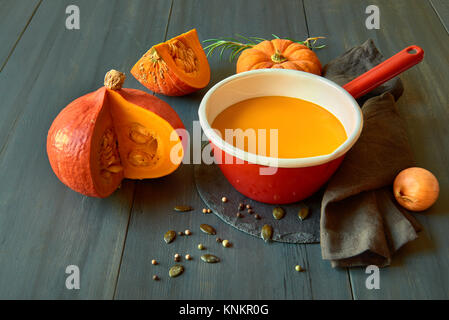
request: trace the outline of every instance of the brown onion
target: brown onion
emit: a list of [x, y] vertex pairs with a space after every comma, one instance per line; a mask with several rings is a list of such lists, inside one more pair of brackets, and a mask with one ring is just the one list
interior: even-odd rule
[[399, 173], [395, 179], [393, 186], [394, 195], [399, 204], [405, 208], [412, 211], [422, 211], [427, 209], [435, 203], [439, 194], [439, 184], [437, 178], [429, 171], [425, 169], [416, 167], [412, 167], [404, 170]]

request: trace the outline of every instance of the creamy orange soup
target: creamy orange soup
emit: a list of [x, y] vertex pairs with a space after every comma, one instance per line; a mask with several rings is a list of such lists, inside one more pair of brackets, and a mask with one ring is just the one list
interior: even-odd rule
[[[331, 113], [318, 105], [301, 99], [278, 96], [264, 96], [241, 101], [229, 107], [220, 113], [213, 122], [212, 127], [220, 132], [223, 139], [237, 147], [260, 155], [277, 156], [270, 151], [271, 144], [277, 140], [277, 152], [279, 158], [295, 158], [310, 157], [329, 154], [339, 147], [347, 138], [345, 130], [340, 121]], [[270, 142], [270, 129], [277, 129], [277, 139], [273, 135]], [[227, 139], [225, 129], [241, 129], [242, 131], [228, 131]], [[266, 138], [262, 135], [265, 130]], [[266, 129], [261, 131], [258, 129]]]

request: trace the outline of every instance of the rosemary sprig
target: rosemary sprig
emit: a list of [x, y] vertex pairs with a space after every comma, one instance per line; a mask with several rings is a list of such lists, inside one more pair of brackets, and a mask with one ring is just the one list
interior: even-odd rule
[[[225, 51], [230, 50], [229, 62], [233, 61], [239, 53], [246, 49], [252, 48], [259, 43], [268, 40], [263, 38], [257, 37], [247, 37], [237, 34], [236, 34], [234, 38], [217, 38], [209, 39], [202, 41], [209, 44], [203, 48], [207, 53], [208, 58], [216, 49], [220, 50], [219, 58], [222, 58]], [[326, 37], [312, 37], [302, 41], [289, 38], [283, 38], [306, 46], [311, 49], [320, 49], [325, 47], [325, 45], [321, 45], [317, 46], [316, 44], [319, 39], [323, 39]], [[280, 37], [272, 33], [273, 38], [280, 39]]]

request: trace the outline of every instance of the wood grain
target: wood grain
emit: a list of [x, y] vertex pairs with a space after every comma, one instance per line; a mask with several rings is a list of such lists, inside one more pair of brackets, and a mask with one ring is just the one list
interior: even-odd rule
[[[363, 269], [351, 269], [351, 282], [355, 299], [427, 299], [434, 298], [447, 299], [449, 292], [449, 263], [447, 233], [449, 226], [449, 199], [447, 195], [449, 191], [449, 170], [447, 166], [449, 158], [449, 136], [447, 126], [449, 119], [447, 88], [449, 81], [449, 49], [447, 45], [449, 38], [435, 12], [427, 1], [412, 0], [392, 1], [331, 1], [313, 1], [305, 0], [305, 5], [310, 33], [328, 36], [329, 46], [336, 47], [340, 53], [360, 43], [371, 37], [387, 58], [410, 44], [419, 45], [425, 50], [425, 58], [421, 64], [406, 72], [401, 76], [405, 89], [403, 97], [399, 100], [398, 107], [406, 122], [411, 143], [418, 165], [427, 168], [436, 174], [440, 181], [441, 195], [436, 205], [424, 215], [420, 214], [415, 215], [423, 224], [425, 230], [421, 234], [419, 239], [405, 246], [397, 255], [392, 266], [381, 270], [381, 290], [367, 290], [365, 286], [366, 275]], [[381, 30], [366, 30], [364, 20], [366, 19], [365, 8], [372, 3], [379, 7], [381, 15]], [[333, 57], [323, 50], [318, 53], [324, 61]]]
[[[43, 1], [35, 11], [38, 1], [20, 1], [2, 0], [0, 4], [0, 66], [4, 64], [0, 77], [2, 103], [0, 125], [0, 298], [119, 299], [143, 298], [164, 299], [324, 299], [362, 299], [449, 298], [449, 263], [447, 235], [449, 224], [449, 149], [447, 84], [449, 80], [448, 15], [446, 0], [366, 0], [362, 1], [286, 0], [279, 1], [133, 0], [79, 0]], [[397, 105], [408, 125], [409, 135], [418, 164], [433, 171], [440, 180], [441, 194], [439, 201], [426, 215], [416, 215], [425, 228], [419, 239], [406, 246], [396, 255], [393, 266], [381, 270], [381, 290], [366, 290], [364, 269], [341, 270], [332, 268], [322, 259], [319, 245], [265, 244], [230, 227], [214, 216], [201, 214], [203, 204], [195, 190], [192, 165], [184, 165], [171, 176], [150, 181], [125, 181], [121, 189], [108, 199], [92, 199], [76, 194], [60, 183], [52, 172], [45, 152], [46, 134], [52, 120], [65, 105], [75, 98], [99, 87], [106, 71], [112, 67], [128, 73], [134, 62], [154, 44], [193, 28], [197, 28], [201, 39], [239, 34], [266, 37], [272, 34], [300, 39], [309, 36], [327, 36], [327, 47], [317, 53], [324, 63], [371, 36], [386, 57], [411, 44], [421, 45], [426, 52], [424, 62], [403, 74], [405, 93]], [[207, 88], [188, 96], [179, 98], [162, 97], [177, 110], [191, 134], [199, 103]], [[210, 61], [213, 74], [210, 86], [235, 72], [235, 65], [214, 57]], [[367, 30], [364, 25], [365, 9], [368, 4], [377, 4], [381, 11], [381, 30]], [[81, 273], [81, 290], [68, 291], [65, 287], [65, 267], [72, 264], [79, 265]], [[81, 12], [81, 30], [65, 30], [65, 8], [70, 4], [79, 5]], [[185, 274], [172, 280], [167, 275], [175, 253], [193, 255], [193, 261], [182, 261], [186, 269]], [[198, 229], [202, 222], [216, 227], [220, 237], [233, 243], [233, 248], [224, 248]], [[194, 235], [179, 238], [167, 246], [161, 237], [170, 228], [180, 231], [190, 228]], [[215, 253], [223, 261], [215, 265], [204, 264], [198, 257], [205, 252]], [[176, 204], [187, 204], [195, 206], [194, 212], [179, 213], [172, 210]], [[126, 86], [146, 90], [129, 75]], [[308, 270], [302, 274], [294, 271], [296, 263]], [[203, 253], [195, 248], [200, 241], [207, 248]], [[151, 281], [153, 273], [162, 277], [160, 282]], [[161, 262], [157, 267], [150, 264], [153, 257]]]
[[15, 47], [21, 36], [42, 0], [21, 1], [11, 0], [2, 0], [0, 3], [0, 19], [1, 23], [0, 34], [0, 73], [3, 68], [8, 58]]
[[[200, 212], [204, 205], [199, 198], [195, 190], [192, 165], [184, 165], [171, 176], [155, 181], [146, 181], [138, 183], [117, 289], [116, 299], [136, 298], [177, 299], [265, 299], [352, 298], [346, 270], [332, 270], [328, 264], [320, 259], [320, 245], [294, 245], [275, 243], [267, 245], [259, 239], [247, 235], [229, 226], [213, 215], [205, 215]], [[270, 37], [273, 33], [280, 36], [304, 39], [308, 36], [301, 1], [277, 1], [275, 6], [272, 1], [185, 1], [174, 1], [168, 32], [168, 39], [192, 28], [197, 28], [201, 40], [224, 36], [232, 36], [236, 33], [248, 36]], [[207, 88], [194, 94], [179, 98], [161, 97], [177, 110], [188, 129], [192, 134], [192, 121], [198, 119], [197, 110], [201, 99]], [[210, 59], [212, 78], [209, 87], [225, 77], [235, 73], [235, 64], [220, 60], [215, 56]], [[168, 269], [173, 263], [174, 253], [193, 255], [194, 261], [182, 262], [186, 269], [182, 276], [175, 279], [168, 278]], [[215, 237], [205, 235], [198, 230], [201, 223], [207, 223], [217, 228], [219, 238], [227, 239], [233, 243], [233, 248], [224, 248], [215, 241]], [[183, 230], [190, 227], [194, 234], [189, 237], [179, 237], [173, 244], [166, 245], [161, 238], [168, 229]], [[208, 249], [203, 252], [214, 253], [223, 260], [218, 264], [212, 265], [206, 264], [198, 259], [202, 253], [195, 248], [200, 241]], [[195, 212], [181, 214], [173, 212], [172, 208], [178, 204], [187, 204], [195, 206]], [[309, 271], [300, 274], [293, 269], [298, 263]], [[160, 260], [160, 265], [152, 266], [149, 261], [154, 258]], [[155, 282], [150, 279], [153, 274], [160, 275], [161, 281]]]
[[449, 3], [445, 0], [429, 0], [431, 4], [436, 12], [442, 23], [445, 27], [446, 30], [449, 34]]
[[[62, 108], [76, 97], [96, 89], [102, 85], [105, 72], [111, 68], [128, 71], [146, 44], [163, 39], [171, 4], [164, 1], [87, 1], [43, 1], [0, 76], [0, 86], [9, 90], [2, 90], [2, 116], [0, 122], [0, 137], [2, 145], [0, 156], [0, 263], [0, 298], [23, 298], [112, 299], [115, 289], [132, 203], [134, 184], [128, 181], [124, 182], [122, 188], [109, 198], [103, 200], [85, 197], [70, 190], [61, 183], [51, 171], [45, 151], [47, 131], [52, 121]], [[65, 7], [70, 4], [78, 5], [81, 12], [81, 30], [71, 31], [65, 29]], [[81, 275], [81, 290], [67, 290], [65, 286], [65, 267], [72, 264], [79, 266]], [[158, 12], [159, 20], [148, 19], [149, 11]], [[137, 51], [130, 54], [130, 47]]]

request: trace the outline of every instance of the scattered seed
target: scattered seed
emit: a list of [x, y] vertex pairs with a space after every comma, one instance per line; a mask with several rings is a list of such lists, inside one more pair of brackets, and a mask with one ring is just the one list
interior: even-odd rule
[[154, 259], [151, 261], [152, 265], [156, 265], [159, 263]]
[[179, 236], [183, 236], [185, 234], [181, 231], [179, 231], [178, 234]]
[[214, 255], [210, 254], [206, 254], [201, 256], [201, 260], [207, 263], [216, 263], [220, 261], [220, 259]]
[[187, 260], [191, 260], [192, 258], [190, 254], [186, 254], [185, 259]]
[[242, 218], [244, 216], [239, 212], [235, 215], [239, 218]]
[[216, 230], [211, 226], [207, 224], [201, 224], [200, 227], [201, 231], [202, 231], [207, 234], [211, 235], [215, 235], [216, 234]]
[[222, 243], [223, 247], [230, 247], [231, 245], [229, 241], [227, 240], [223, 240]]
[[255, 214], [254, 217], [254, 218], [260, 220], [258, 219], [262, 219], [261, 218], [259, 214]]
[[174, 257], [175, 262], [179, 262], [181, 258], [180, 254], [176, 253]]
[[247, 204], [246, 207], [246, 209], [252, 209], [251, 205]]
[[253, 214], [254, 212], [254, 210], [253, 209], [249, 209], [247, 210], [248, 214]]
[[309, 208], [307, 207], [303, 207], [298, 213], [298, 217], [301, 221], [306, 219], [308, 216], [309, 212]]
[[203, 208], [202, 211], [205, 215], [207, 213], [207, 209], [205, 208]]
[[266, 242], [271, 241], [273, 233], [273, 228], [269, 225], [267, 224], [263, 226], [261, 230], [261, 238]]
[[156, 275], [153, 275], [152, 279], [155, 281], [158, 281], [159, 279], [160, 278]]
[[198, 249], [200, 250], [204, 250], [204, 248], [203, 244], [199, 243], [201, 244], [198, 244]]
[[164, 236], [164, 239], [167, 244], [172, 242], [176, 237], [176, 232], [172, 230], [170, 230], [166, 232]]
[[187, 229], [184, 231], [185, 235], [190, 236], [191, 235], [191, 231], [188, 229]]
[[239, 205], [238, 210], [241, 211], [243, 210], [245, 206], [244, 205], [243, 203], [239, 203]]
[[285, 215], [285, 212], [283, 208], [277, 207], [275, 208], [274, 208], [272, 213], [274, 218], [277, 220], [278, 220], [282, 219]]
[[228, 201], [227, 197], [222, 197], [222, 202], [225, 203]]
[[300, 265], [297, 265], [296, 264], [295, 269], [297, 272], [301, 272], [305, 270], [303, 269], [302, 268]]
[[216, 240], [216, 242], [221, 243], [222, 241], [223, 240], [217, 237]]
[[190, 206], [185, 206], [181, 205], [180, 206], [176, 206], [175, 205], [174, 210], [180, 212], [186, 212], [191, 211], [194, 209]]
[[173, 278], [178, 276], [182, 274], [184, 271], [184, 267], [181, 265], [173, 265], [169, 270], [169, 276]]
[[207, 209], [207, 213], [211, 213], [212, 212], [211, 209]]

